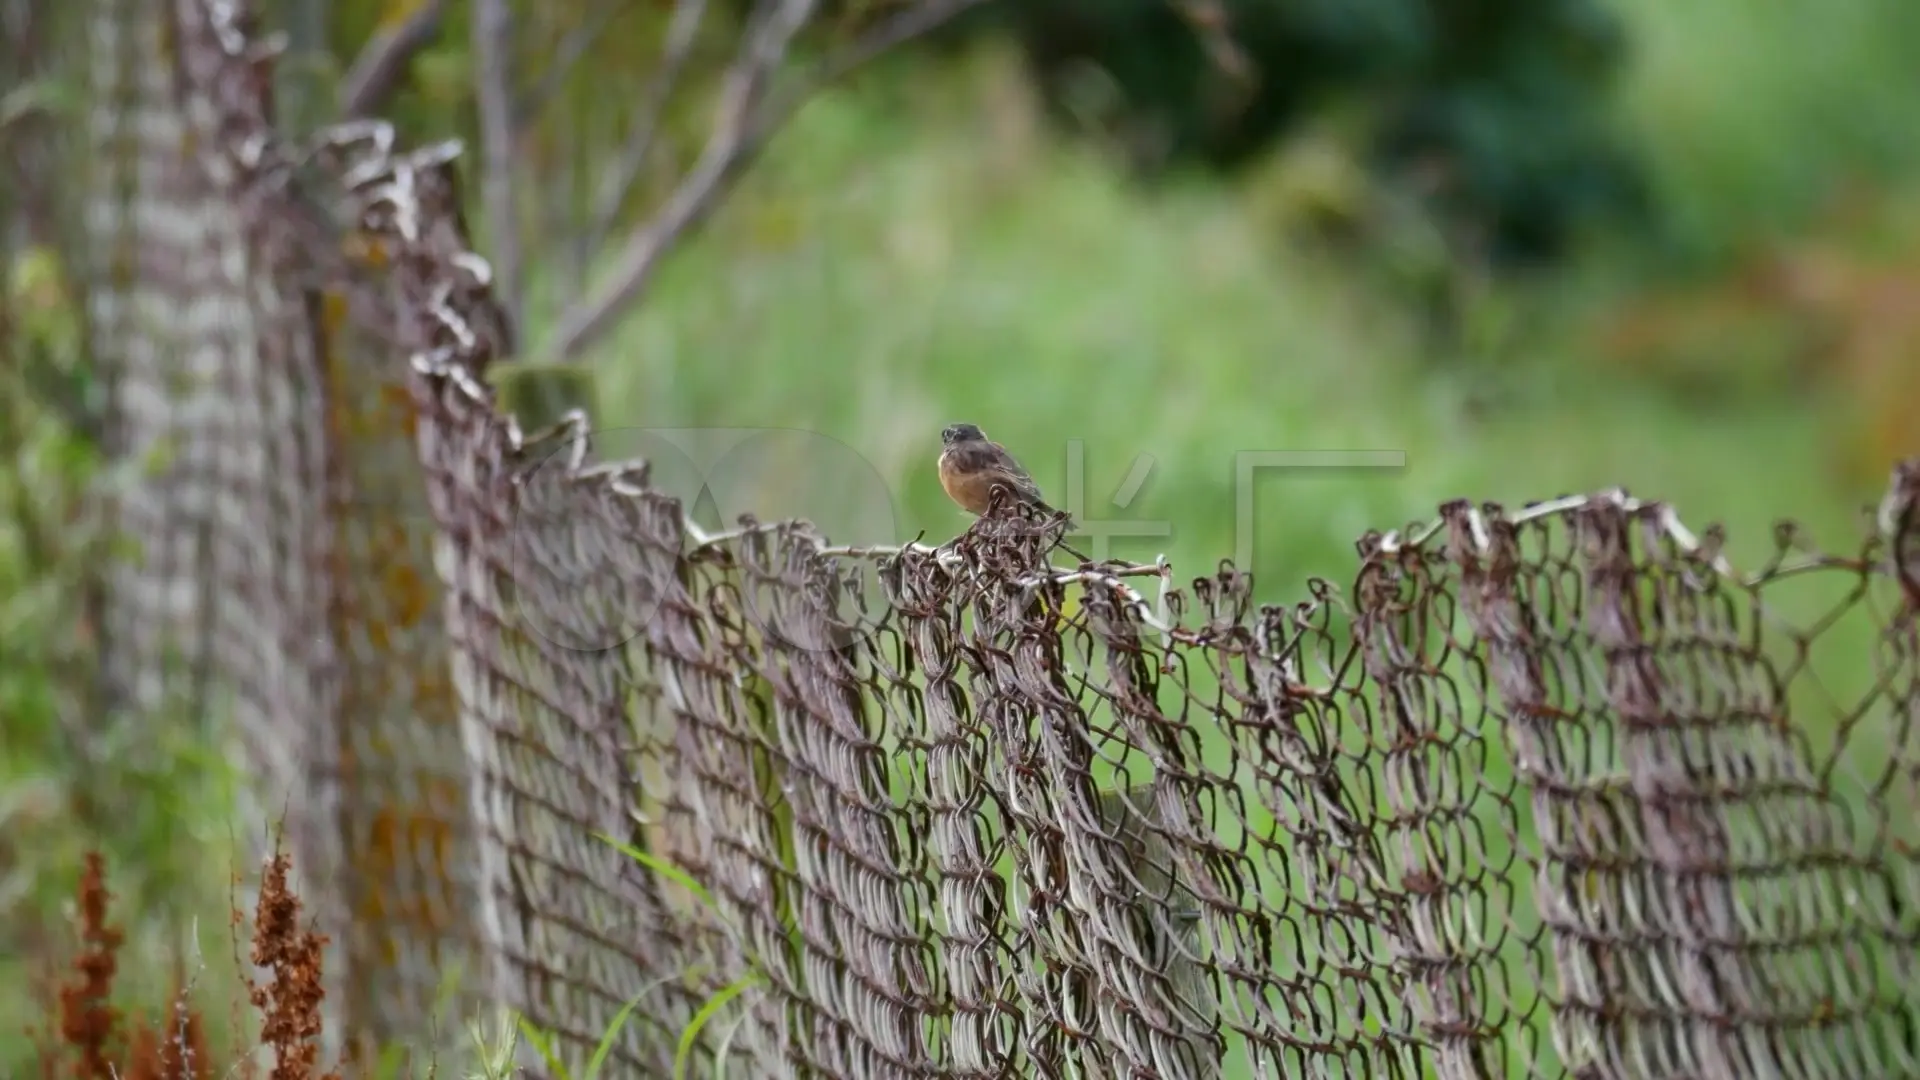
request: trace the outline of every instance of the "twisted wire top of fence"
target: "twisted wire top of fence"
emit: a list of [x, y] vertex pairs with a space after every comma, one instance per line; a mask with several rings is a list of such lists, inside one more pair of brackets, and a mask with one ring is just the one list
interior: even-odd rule
[[1248, 576], [1227, 565], [1178, 589], [1166, 565], [1053, 564], [1054, 533], [995, 516], [941, 547], [835, 548], [802, 522], [756, 523], [706, 535], [639, 465], [596, 462], [579, 419], [531, 436], [497, 411], [483, 376], [506, 340], [485, 262], [468, 248], [451, 144], [403, 154], [385, 123], [344, 124], [298, 152], [273, 132], [269, 57], [239, 4], [177, 0], [164, 13], [107, 12], [95, 34], [104, 169], [92, 222], [104, 258], [94, 284], [95, 339], [116, 366], [116, 426], [128, 454], [169, 446], [165, 468], [120, 506], [145, 553], [114, 576], [106, 674], [124, 704], [157, 709], [171, 690], [233, 713], [266, 807], [283, 808], [307, 894], [331, 934], [336, 1036], [422, 1039], [450, 974], [466, 997], [510, 1004], [577, 1057], [633, 1002], [610, 1058], [623, 1075], [665, 1075], [683, 1033], [719, 994], [737, 995], [698, 1043], [763, 1075], [1920, 1077], [1915, 720], [1920, 712], [1920, 462], [1899, 469], [1878, 520], [1849, 555], [1820, 557], [1783, 530], [1773, 562], [1744, 575], [1664, 506], [1608, 492], [1510, 511], [1452, 502], [1433, 526], [1362, 537], [1351, 587], [1316, 580], [1301, 604], [1257, 607]]

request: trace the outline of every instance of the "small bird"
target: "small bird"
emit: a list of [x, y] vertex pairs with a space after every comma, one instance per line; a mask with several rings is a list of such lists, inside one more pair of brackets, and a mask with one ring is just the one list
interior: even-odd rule
[[941, 433], [943, 448], [938, 460], [938, 474], [944, 490], [955, 503], [976, 516], [984, 515], [992, 507], [996, 489], [1006, 492], [1000, 498], [1002, 506], [1022, 505], [1052, 516], [1058, 512], [1046, 503], [1033, 479], [1003, 446], [988, 439], [978, 426], [968, 423], [957, 423], [945, 427]]

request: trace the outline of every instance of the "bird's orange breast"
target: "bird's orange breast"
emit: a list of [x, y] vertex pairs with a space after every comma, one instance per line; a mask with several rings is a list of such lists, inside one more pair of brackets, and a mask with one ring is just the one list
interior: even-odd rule
[[963, 469], [956, 463], [952, 451], [940, 455], [938, 471], [940, 480], [944, 490], [953, 501], [969, 512], [977, 515], [984, 514], [991, 504], [992, 474], [984, 471], [971, 471]]

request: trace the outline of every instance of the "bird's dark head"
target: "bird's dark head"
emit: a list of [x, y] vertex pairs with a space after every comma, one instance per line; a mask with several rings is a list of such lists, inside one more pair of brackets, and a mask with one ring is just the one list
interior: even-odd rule
[[943, 444], [950, 445], [961, 442], [983, 440], [984, 435], [980, 428], [970, 423], [956, 423], [942, 429], [941, 438]]

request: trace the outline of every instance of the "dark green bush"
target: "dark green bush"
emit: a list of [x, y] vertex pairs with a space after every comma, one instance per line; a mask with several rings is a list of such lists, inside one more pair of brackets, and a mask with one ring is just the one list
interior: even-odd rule
[[997, 0], [957, 27], [949, 37], [998, 30], [1018, 39], [1056, 119], [1084, 128], [1088, 109], [1074, 98], [1089, 69], [1103, 72], [1110, 88], [1099, 125], [1120, 141], [1143, 176], [1186, 165], [1226, 172], [1248, 163], [1319, 107], [1359, 104], [1370, 117], [1365, 156], [1387, 178], [1440, 177], [1422, 188], [1435, 210], [1482, 236], [1496, 261], [1552, 259], [1583, 224], [1649, 211], [1634, 159], [1609, 130], [1606, 95], [1628, 49], [1622, 25], [1601, 0], [1221, 0], [1233, 40], [1260, 74], [1251, 91], [1234, 100], [1195, 30], [1169, 0]]

